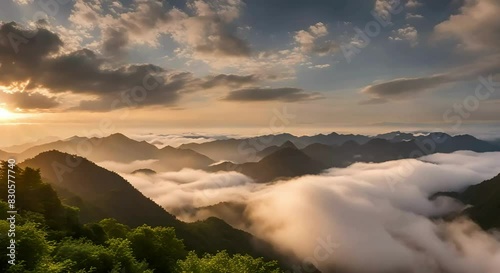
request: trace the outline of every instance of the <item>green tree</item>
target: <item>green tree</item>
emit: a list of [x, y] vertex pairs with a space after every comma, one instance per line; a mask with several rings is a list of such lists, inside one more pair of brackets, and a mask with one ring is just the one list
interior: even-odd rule
[[112, 253], [106, 246], [100, 245], [96, 245], [91, 242], [84, 239], [80, 239], [76, 240], [72, 239], [68, 239], [61, 242], [56, 248], [53, 254], [54, 260], [57, 262], [64, 262], [71, 261], [71, 272], [76, 272], [80, 270], [89, 271], [97, 273], [107, 273], [113, 270], [115, 266], [114, 258]]
[[114, 239], [109, 239], [106, 243], [113, 257], [115, 264], [115, 270], [121, 270], [121, 272], [136, 273], [152, 273], [153, 271], [148, 269], [148, 264], [145, 262], [139, 262], [135, 257], [132, 250], [130, 241], [126, 239], [116, 238]]
[[200, 259], [194, 252], [190, 252], [186, 259], [178, 261], [176, 273], [236, 273], [234, 272], [243, 273], [279, 273], [283, 272], [279, 268], [277, 262], [266, 262], [261, 258], [254, 258], [248, 255], [243, 255], [237, 254], [231, 257], [225, 250], [214, 255], [207, 254]]
[[156, 269], [159, 272], [174, 272], [173, 270], [178, 259], [183, 259], [186, 255], [183, 242], [176, 237], [174, 228], [158, 227], [153, 228], [144, 224], [143, 226], [138, 227], [129, 232], [127, 237], [131, 244], [133, 251], [135, 257], [140, 260], [145, 260], [151, 267]]
[[111, 218], [100, 220], [99, 225], [102, 227], [106, 234], [108, 238], [126, 238], [128, 233], [131, 229], [129, 227], [123, 224], [122, 224], [115, 219]]

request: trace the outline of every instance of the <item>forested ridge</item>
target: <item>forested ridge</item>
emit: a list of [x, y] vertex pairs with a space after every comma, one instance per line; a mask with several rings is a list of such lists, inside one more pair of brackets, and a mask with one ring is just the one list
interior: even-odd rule
[[[43, 182], [39, 170], [28, 167], [23, 169], [16, 167], [16, 208], [18, 212], [16, 216], [16, 250], [15, 265], [9, 265], [7, 255], [0, 256], [0, 272], [18, 272], [36, 273], [51, 272], [85, 273], [96, 272], [128, 272], [132, 273], [155, 272], [190, 273], [206, 272], [213, 273], [230, 273], [234, 272], [263, 273], [267, 272], [278, 273], [282, 271], [276, 262], [253, 257], [247, 254], [230, 254], [225, 251], [214, 253], [201, 253], [195, 249], [187, 249], [182, 240], [177, 238], [175, 227], [142, 225], [132, 228], [111, 218], [92, 223], [81, 224], [79, 217], [79, 209], [63, 204], [50, 184]], [[0, 243], [3, 249], [7, 248], [11, 239], [7, 235], [9, 228], [7, 199], [7, 163], [3, 161], [0, 171], [0, 190], [1, 194], [0, 209]]]

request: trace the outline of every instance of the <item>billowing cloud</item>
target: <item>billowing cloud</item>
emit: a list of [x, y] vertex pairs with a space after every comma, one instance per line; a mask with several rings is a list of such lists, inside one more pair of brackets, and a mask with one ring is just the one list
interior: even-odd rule
[[[127, 64], [116, 66], [106, 58], [89, 49], [80, 49], [67, 53], [61, 51], [63, 44], [58, 35], [44, 28], [28, 29], [13, 23], [8, 23], [0, 25], [0, 84], [7, 87], [15, 85], [23, 85], [23, 91], [3, 95], [11, 108], [42, 109], [54, 108], [59, 105], [54, 97], [40, 94], [37, 90], [42, 89], [52, 94], [60, 94], [68, 92], [94, 98], [82, 100], [75, 109], [95, 111], [109, 111], [123, 107], [138, 107], [158, 105], [165, 106], [174, 106], [184, 93], [200, 91], [216, 87], [231, 88], [240, 88], [258, 82], [260, 78], [254, 75], [219, 74], [198, 78], [189, 72], [171, 71], [152, 64]], [[121, 54], [123, 49], [121, 41], [127, 40], [119, 28], [109, 33], [115, 40], [108, 40], [105, 49], [114, 54]]]
[[295, 88], [247, 88], [230, 92], [223, 100], [230, 101], [252, 102], [259, 101], [276, 101], [293, 102], [310, 100], [322, 98], [319, 94], [315, 93], [306, 93], [303, 89]]
[[436, 154], [419, 159], [400, 160], [376, 164], [359, 163], [343, 169], [331, 169], [322, 174], [268, 184], [256, 184], [244, 176], [235, 172], [208, 173], [192, 170], [152, 175], [122, 175], [146, 195], [182, 219], [193, 221], [211, 216], [221, 217], [238, 228], [243, 229], [272, 244], [277, 251], [287, 256], [297, 258], [296, 268], [307, 268], [309, 262], [324, 272], [380, 273], [386, 272], [473, 273], [479, 272], [494, 273], [500, 271], [500, 242], [498, 237], [480, 230], [477, 226], [465, 219], [446, 222], [434, 218], [457, 212], [463, 208], [462, 204], [446, 197], [428, 199], [436, 192], [457, 191], [495, 176], [500, 172], [500, 153], [457, 152], [452, 154]]
[[114, 9], [114, 16], [101, 13], [104, 9], [112, 4], [107, 2], [79, 1], [74, 5], [70, 19], [75, 25], [92, 29], [96, 28], [100, 30], [102, 38], [101, 44], [104, 52], [115, 54], [115, 51], [108, 51], [109, 47], [119, 49], [119, 51], [132, 45], [146, 45], [158, 47], [160, 35], [168, 35], [183, 47], [180, 53], [185, 56], [197, 59], [205, 60], [217, 58], [232, 58], [247, 57], [251, 54], [247, 42], [237, 36], [231, 23], [240, 16], [240, 11], [245, 4], [239, 0], [226, 0], [208, 1], [198, 0], [188, 1], [187, 6], [190, 11], [182, 11], [161, 1], [151, 0], [142, 0], [133, 2], [131, 9]]
[[103, 31], [103, 46], [102, 44], [103, 53], [113, 58], [120, 58], [127, 54], [127, 47], [129, 40], [128, 33], [122, 28], [115, 29], [113, 28], [109, 28]]
[[374, 7], [374, 11], [379, 17], [388, 22], [390, 22], [392, 18], [392, 14], [394, 14], [398, 13], [404, 8], [402, 5], [402, 1], [398, 0], [376, 0], [375, 3]]
[[491, 50], [498, 53], [500, 46], [500, 18], [498, 15], [500, 11], [500, 2], [496, 0], [466, 0], [464, 5], [461, 9], [459, 14], [451, 15], [449, 19], [441, 23], [435, 27], [435, 39], [454, 38], [459, 40], [466, 49], [477, 51], [486, 50]]
[[409, 1], [405, 4], [405, 8], [412, 9], [413, 9], [423, 6], [423, 4], [418, 0], [407, 0]]
[[406, 26], [404, 27], [393, 31], [393, 32], [389, 39], [395, 41], [408, 41], [412, 47], [416, 46], [418, 43], [418, 32], [415, 27], [411, 26]]
[[334, 42], [330, 40], [322, 41], [318, 39], [324, 37], [329, 34], [327, 27], [324, 23], [320, 22], [316, 24], [309, 27], [309, 29], [296, 32], [294, 39], [299, 46], [300, 50], [305, 53], [310, 54], [327, 55], [335, 52], [339, 49], [339, 45]]

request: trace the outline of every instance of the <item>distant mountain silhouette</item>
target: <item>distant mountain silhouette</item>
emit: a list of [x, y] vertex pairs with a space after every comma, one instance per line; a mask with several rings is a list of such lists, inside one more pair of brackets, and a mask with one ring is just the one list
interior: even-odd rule
[[[268, 147], [257, 153], [257, 157], [264, 157], [257, 162], [249, 162], [241, 164], [226, 162], [208, 167], [208, 171], [237, 171], [251, 177], [258, 182], [269, 182], [281, 178], [287, 178], [310, 174], [316, 174], [327, 168], [334, 167], [345, 167], [356, 162], [382, 162], [406, 158], [413, 158], [435, 153], [450, 153], [461, 150], [468, 150], [478, 152], [500, 151], [499, 147], [485, 141], [480, 140], [468, 135], [451, 136], [443, 133], [434, 133], [424, 136], [416, 136], [410, 140], [406, 140], [408, 135], [397, 133], [384, 136], [389, 139], [374, 138], [363, 144], [353, 140], [349, 140], [340, 145], [329, 145], [318, 143], [312, 144], [300, 150], [289, 140], [279, 146], [275, 145]], [[392, 141], [397, 137], [403, 137], [405, 141]]]
[[[365, 143], [372, 138], [360, 135], [343, 135], [335, 133], [326, 135], [322, 134], [311, 136], [302, 136], [300, 137], [289, 134], [267, 135], [241, 139], [216, 140], [211, 142], [182, 144], [179, 148], [184, 149], [190, 149], [205, 155], [217, 161], [221, 161], [225, 160], [240, 163], [252, 161], [257, 161], [270, 154], [278, 150], [277, 148], [288, 142], [299, 148], [303, 148], [311, 144], [318, 143], [329, 145], [340, 145], [350, 140], [360, 143]], [[267, 152], [265, 148], [270, 148]]]
[[376, 135], [374, 138], [383, 139], [388, 140], [392, 142], [396, 142], [407, 141], [415, 139], [416, 137], [414, 134], [410, 133], [406, 133], [398, 131], [394, 131], [396, 132], [391, 132], [383, 134]]
[[0, 160], [7, 160], [12, 156], [14, 155], [10, 153], [5, 151], [0, 150]]
[[241, 164], [236, 164], [229, 162], [225, 162], [208, 168], [208, 171], [214, 172], [221, 171], [238, 171], [252, 178], [257, 182], [263, 183], [282, 178], [290, 178], [310, 174], [317, 174], [326, 168], [323, 164], [312, 159], [304, 153], [296, 148], [290, 147], [287, 147], [280, 149], [257, 162], [252, 162]]
[[418, 157], [429, 154], [438, 153], [450, 153], [461, 150], [468, 150], [478, 152], [500, 151], [500, 148], [485, 141], [480, 140], [468, 135], [452, 136], [445, 134], [434, 133], [427, 136], [419, 136], [409, 141], [394, 142], [390, 140], [382, 139], [373, 139], [364, 144], [359, 144], [353, 141], [349, 141], [340, 146], [332, 146], [320, 144], [313, 144], [301, 150], [307, 155], [313, 159], [329, 167], [344, 167], [356, 162], [383, 162], [397, 159]]
[[240, 163], [251, 161], [256, 161], [261, 158], [256, 153], [270, 146], [279, 146], [288, 141], [292, 141], [298, 138], [290, 134], [280, 134], [278, 135], [268, 135], [242, 139], [235, 139], [219, 140], [203, 143], [194, 143], [184, 144], [179, 146], [180, 149], [190, 149], [199, 153], [207, 156], [216, 161], [221, 161], [225, 160]]
[[333, 132], [327, 135], [322, 134], [311, 136], [305, 136], [299, 137], [299, 141], [297, 143], [298, 148], [303, 148], [309, 145], [316, 143], [328, 145], [342, 145], [349, 141], [353, 141], [360, 144], [363, 144], [369, 141], [372, 137], [362, 135], [346, 134], [346, 135]]
[[287, 148], [298, 149], [293, 142], [289, 141], [286, 141], [286, 142], [279, 146], [275, 145], [268, 147], [261, 151], [257, 153], [257, 156], [259, 156], [259, 158], [263, 158], [274, 153], [279, 150]]
[[[201, 253], [206, 252], [214, 253], [218, 250], [227, 250], [231, 253], [246, 253], [260, 255], [253, 247], [253, 237], [249, 234], [233, 228], [221, 220], [215, 218], [191, 224], [185, 223], [178, 220], [161, 207], [138, 191], [129, 183], [117, 174], [101, 167], [86, 159], [57, 151], [48, 151], [41, 154], [20, 164], [23, 168], [28, 167], [39, 169], [44, 180], [50, 183], [64, 203], [80, 208], [81, 220], [85, 222], [94, 222], [106, 218], [114, 218], [123, 223], [133, 227], [145, 224], [153, 226], [170, 226], [175, 227], [179, 237], [183, 239], [186, 246]], [[73, 167], [67, 165], [74, 163]]]
[[1, 149], [11, 153], [19, 153], [24, 151], [30, 148], [38, 145], [42, 145], [47, 143], [52, 142], [59, 140], [59, 138], [55, 137], [45, 137], [38, 140], [21, 144], [18, 145], [14, 145], [6, 147], [2, 147]]
[[66, 140], [62, 140], [33, 147], [17, 155], [19, 161], [31, 158], [45, 151], [56, 150], [67, 153], [79, 155], [85, 157], [94, 162], [111, 161], [126, 163], [138, 160], [158, 160], [150, 166], [156, 171], [175, 171], [184, 168], [193, 168], [197, 169], [204, 168], [214, 162], [210, 158], [190, 150], [173, 148], [168, 146], [160, 150], [155, 146], [144, 141], [139, 142], [131, 139], [122, 134], [113, 134], [107, 137], [102, 138], [92, 137], [94, 138], [74, 137]]
[[315, 144], [321, 144], [324, 146], [312, 146], [316, 148], [330, 146], [343, 146], [348, 143], [352, 148], [354, 144], [364, 145], [373, 140], [381, 139], [391, 143], [405, 143], [409, 142], [422, 143], [427, 143], [429, 140], [443, 138], [452, 138], [452, 140], [439, 144], [440, 152], [447, 152], [459, 150], [488, 151], [498, 150], [500, 147], [500, 142], [495, 142], [495, 145], [477, 139], [469, 135], [464, 135], [452, 137], [444, 133], [413, 134], [396, 131], [375, 136], [368, 136], [348, 134], [347, 135], [332, 133], [327, 135], [322, 134], [311, 136], [302, 136], [298, 137], [289, 134], [269, 135], [251, 138], [220, 140], [198, 144], [199, 143], [190, 143], [179, 146], [180, 149], [189, 149], [205, 155], [217, 161], [230, 161], [238, 163], [255, 162], [271, 154], [279, 149], [279, 147], [285, 143], [293, 143], [297, 148], [302, 149]]

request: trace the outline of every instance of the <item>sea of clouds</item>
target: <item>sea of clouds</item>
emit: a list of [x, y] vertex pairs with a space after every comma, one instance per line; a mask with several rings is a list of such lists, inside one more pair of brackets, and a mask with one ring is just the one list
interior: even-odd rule
[[186, 169], [178, 172], [159, 173], [155, 175], [129, 174], [135, 169], [147, 167], [151, 162], [145, 161], [128, 164], [101, 162], [102, 166], [118, 172], [144, 194], [181, 219], [187, 221], [194, 221], [215, 216], [268, 242], [281, 254], [294, 259], [296, 272], [308, 272], [311, 263], [324, 272], [382, 273], [500, 273], [500, 243], [498, 234], [483, 231], [469, 220], [460, 218], [451, 222], [443, 221], [440, 217], [459, 212], [464, 205], [446, 196], [431, 200], [430, 196], [438, 192], [459, 191], [500, 174], [500, 153], [478, 153], [461, 151], [451, 154], [436, 154], [417, 159], [400, 160], [374, 164], [360, 163], [341, 169], [330, 169], [319, 175], [313, 175], [267, 184], [257, 184], [244, 175], [234, 172], [207, 173], [203, 171]]

